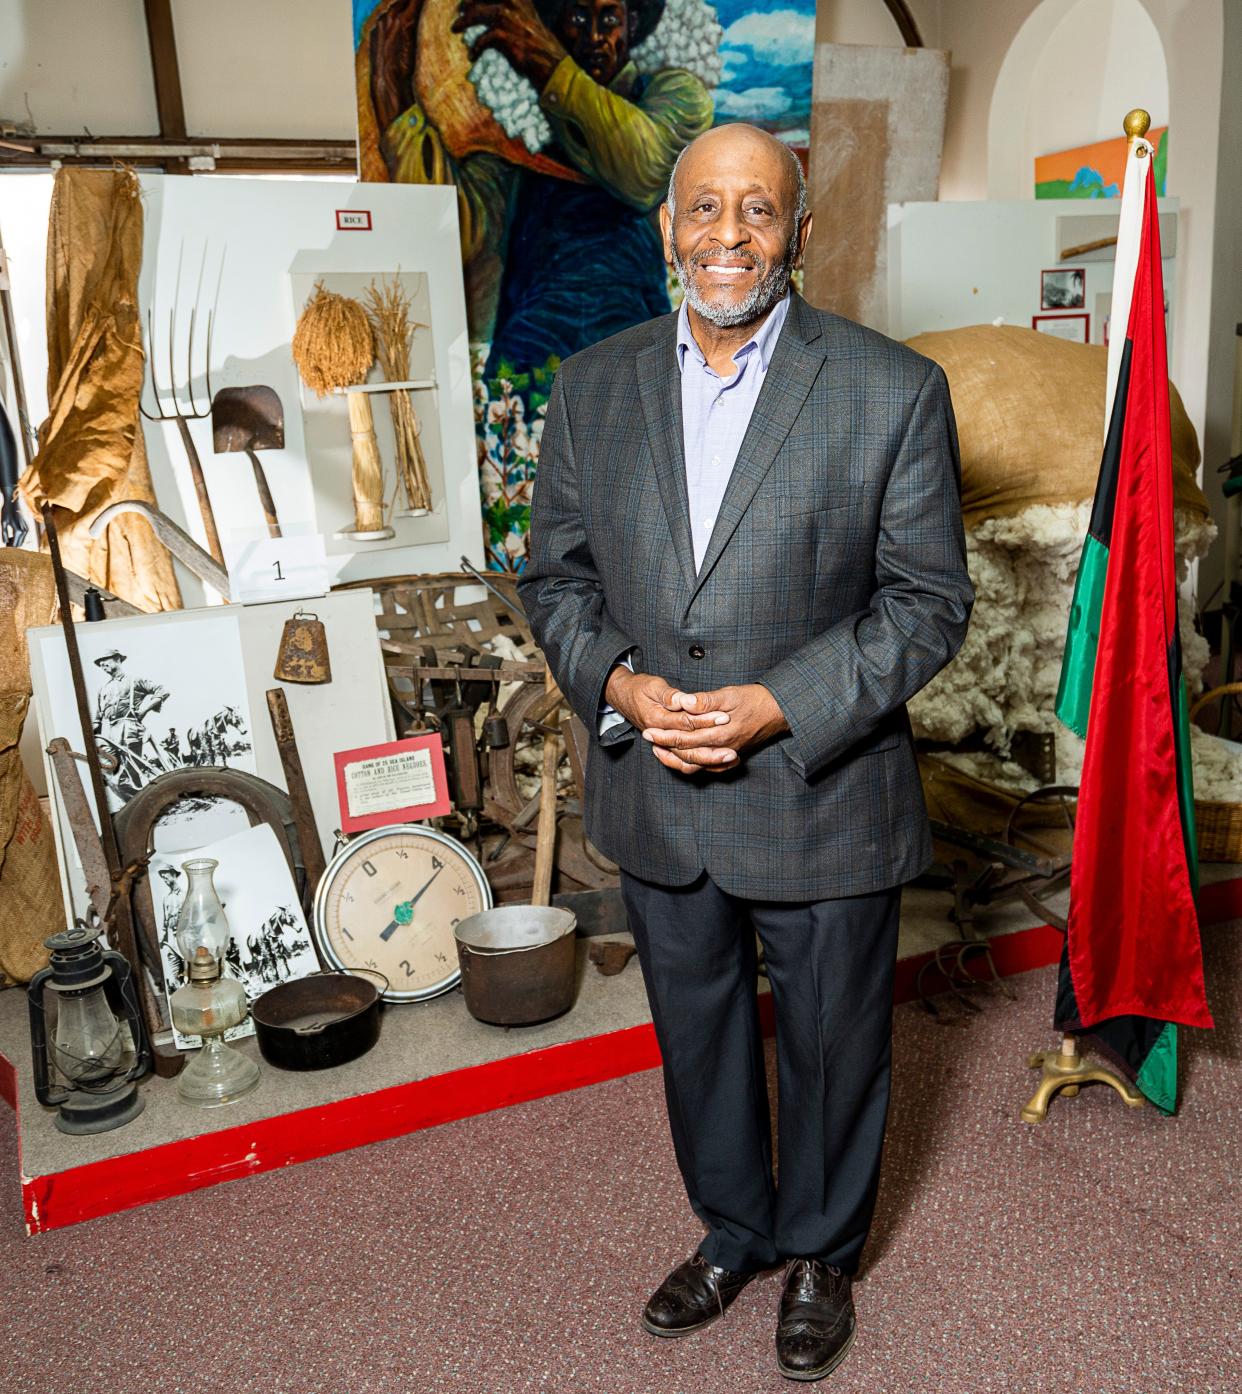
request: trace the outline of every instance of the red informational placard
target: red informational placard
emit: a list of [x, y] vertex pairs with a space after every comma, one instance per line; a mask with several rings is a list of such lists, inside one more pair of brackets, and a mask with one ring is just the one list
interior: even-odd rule
[[336, 210], [336, 225], [338, 230], [372, 230], [372, 216], [370, 210], [344, 209]]
[[399, 823], [419, 821], [447, 814], [451, 809], [442, 740], [436, 732], [392, 742], [339, 752], [334, 755], [342, 831], [352, 833]]

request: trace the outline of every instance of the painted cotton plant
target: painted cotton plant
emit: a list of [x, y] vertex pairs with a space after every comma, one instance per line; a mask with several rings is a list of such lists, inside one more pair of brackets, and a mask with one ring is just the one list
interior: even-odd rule
[[502, 363], [498, 376], [486, 382], [481, 375], [485, 350], [479, 349], [475, 365], [475, 416], [480, 442], [480, 473], [486, 546], [490, 568], [509, 571], [521, 571], [527, 558], [531, 492], [536, 471], [547, 404], [559, 358], [549, 358], [543, 367], [531, 373], [518, 374]]

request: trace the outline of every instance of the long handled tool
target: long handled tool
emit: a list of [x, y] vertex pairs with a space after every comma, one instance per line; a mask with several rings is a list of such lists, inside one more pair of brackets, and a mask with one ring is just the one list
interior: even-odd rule
[[217, 454], [244, 452], [250, 460], [261, 505], [270, 536], [279, 538], [282, 534], [273, 499], [263, 467], [256, 451], [284, 449], [284, 416], [280, 398], [270, 386], [252, 385], [221, 388], [212, 400], [213, 448]]
[[179, 1053], [170, 1054], [167, 1047], [156, 1047], [153, 1038], [163, 1025], [150, 995], [140, 987], [145, 981], [134, 928], [129, 890], [130, 877], [123, 866], [108, 802], [108, 795], [97, 747], [66, 576], [59, 549], [59, 541], [50, 505], [45, 502], [41, 510], [54, 574], [75, 699], [100, 829], [100, 840], [110, 880], [110, 890], [105, 927], [111, 944], [126, 958], [138, 988], [145, 1028], [152, 1039], [153, 1062], [157, 1073], [167, 1078], [178, 1073], [184, 1062]]

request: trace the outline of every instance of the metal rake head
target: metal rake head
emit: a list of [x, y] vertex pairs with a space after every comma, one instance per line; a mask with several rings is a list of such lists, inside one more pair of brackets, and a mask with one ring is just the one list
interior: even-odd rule
[[[199, 406], [194, 386], [195, 341], [199, 298], [202, 292], [208, 250], [205, 243], [194, 305], [190, 312], [185, 347], [185, 372], [184, 391], [179, 390], [176, 367], [179, 306], [183, 249], [178, 261], [176, 288], [170, 312], [166, 354], [168, 369], [168, 380], [166, 386], [159, 381], [155, 364], [165, 356], [156, 341], [154, 306], [147, 308], [147, 363], [154, 410], [148, 410], [145, 403], [140, 402], [141, 413], [149, 420], [169, 421], [205, 418], [210, 414], [213, 394], [210, 377], [214, 310], [207, 311], [206, 342], [202, 376], [205, 382], [206, 396], [203, 405]], [[219, 272], [222, 277], [223, 255]], [[182, 404], [188, 398], [188, 408]]]

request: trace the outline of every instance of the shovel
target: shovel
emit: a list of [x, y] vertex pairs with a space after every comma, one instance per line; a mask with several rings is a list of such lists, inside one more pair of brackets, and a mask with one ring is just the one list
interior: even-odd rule
[[256, 452], [284, 448], [283, 408], [277, 393], [267, 385], [221, 388], [212, 400], [213, 449], [217, 454], [245, 452], [250, 459], [262, 508], [270, 537], [282, 536], [274, 504], [264, 471]]

